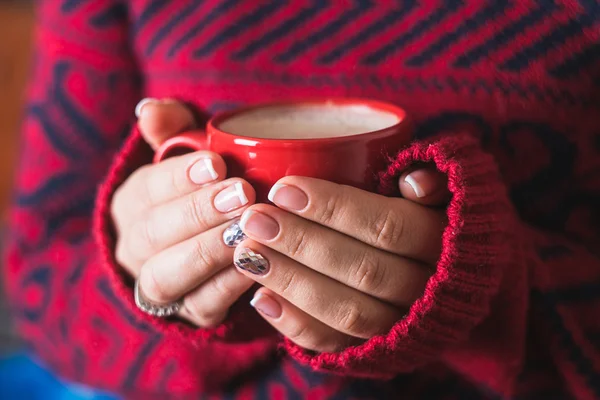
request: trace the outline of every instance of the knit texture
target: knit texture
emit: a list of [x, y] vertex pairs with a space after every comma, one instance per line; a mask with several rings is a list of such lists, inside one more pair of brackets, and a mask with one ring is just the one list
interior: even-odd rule
[[[138, 399], [257, 398], [404, 398], [409, 399], [600, 398], [600, 170], [600, 5], [596, 0], [498, 1], [289, 1], [214, 0], [194, 1], [46, 0], [39, 2], [37, 47], [23, 126], [23, 145], [5, 251], [7, 290], [20, 332], [33, 351], [63, 377]], [[404, 167], [429, 161], [448, 174], [451, 197], [441, 257], [425, 293], [388, 334], [334, 354], [313, 354], [280, 338], [242, 298], [224, 324], [214, 329], [197, 329], [178, 321], [150, 318], [135, 308], [130, 282], [114, 258], [115, 234], [110, 216], [110, 202], [116, 189], [134, 170], [151, 161], [152, 152], [133, 128], [135, 104], [144, 96], [179, 98], [194, 106], [202, 118], [239, 106], [278, 99], [323, 96], [364, 96], [405, 106], [417, 126], [412, 144], [390, 159], [389, 169], [380, 173], [380, 193], [397, 197], [397, 179]]]

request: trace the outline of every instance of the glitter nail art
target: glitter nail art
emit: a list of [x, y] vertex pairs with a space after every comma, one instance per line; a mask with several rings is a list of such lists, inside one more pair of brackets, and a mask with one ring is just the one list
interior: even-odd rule
[[246, 239], [246, 235], [243, 232], [240, 226], [240, 220], [233, 222], [229, 227], [227, 227], [223, 233], [223, 240], [226, 245], [230, 247], [235, 247], [245, 239]]
[[235, 265], [239, 268], [247, 271], [253, 274], [258, 275], [263, 275], [267, 273], [269, 269], [269, 263], [261, 254], [257, 253], [250, 249], [244, 249], [238, 256], [235, 261]]

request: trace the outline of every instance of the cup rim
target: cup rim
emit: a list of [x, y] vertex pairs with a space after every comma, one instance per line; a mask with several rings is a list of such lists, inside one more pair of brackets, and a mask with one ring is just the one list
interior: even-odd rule
[[[349, 143], [361, 141], [367, 138], [375, 138], [389, 135], [390, 131], [397, 131], [400, 126], [408, 124], [409, 118], [405, 109], [392, 103], [368, 98], [352, 97], [315, 97], [311, 98], [291, 99], [255, 104], [220, 113], [209, 120], [207, 128], [207, 132], [210, 136], [215, 133], [226, 136], [233, 140], [240, 139], [238, 144], [255, 145], [270, 145], [279, 146], [288, 144], [299, 145], [319, 145]], [[300, 139], [278, 138], [263, 138], [241, 135], [225, 131], [218, 126], [223, 122], [231, 117], [251, 111], [267, 108], [294, 104], [299, 105], [317, 105], [321, 104], [354, 105], [366, 106], [393, 114], [397, 116], [399, 122], [381, 129], [345, 136], [336, 136], [324, 138], [306, 138]]]

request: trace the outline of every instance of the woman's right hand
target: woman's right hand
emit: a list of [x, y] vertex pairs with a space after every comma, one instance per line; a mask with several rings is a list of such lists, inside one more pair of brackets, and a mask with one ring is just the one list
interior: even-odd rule
[[[200, 151], [164, 160], [160, 163], [141, 167], [130, 176], [115, 193], [110, 207], [117, 232], [116, 259], [131, 276], [139, 279], [140, 290], [148, 301], [157, 304], [164, 304], [184, 299], [178, 315], [200, 327], [214, 327], [224, 320], [230, 307], [254, 283], [232, 266], [234, 247], [226, 245], [223, 238], [224, 232], [235, 224], [244, 210], [255, 201], [255, 192], [247, 182], [238, 178], [226, 179], [226, 166], [220, 155], [207, 151]], [[185, 105], [171, 100], [143, 100], [136, 109], [140, 131], [148, 143], [155, 148], [167, 139], [196, 125], [193, 115]]]

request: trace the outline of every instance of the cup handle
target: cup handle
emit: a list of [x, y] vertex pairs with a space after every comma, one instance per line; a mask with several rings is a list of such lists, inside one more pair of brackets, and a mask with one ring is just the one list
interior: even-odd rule
[[165, 141], [156, 151], [153, 160], [155, 164], [167, 158], [201, 150], [207, 150], [208, 146], [206, 133], [203, 131], [189, 131], [173, 137]]

